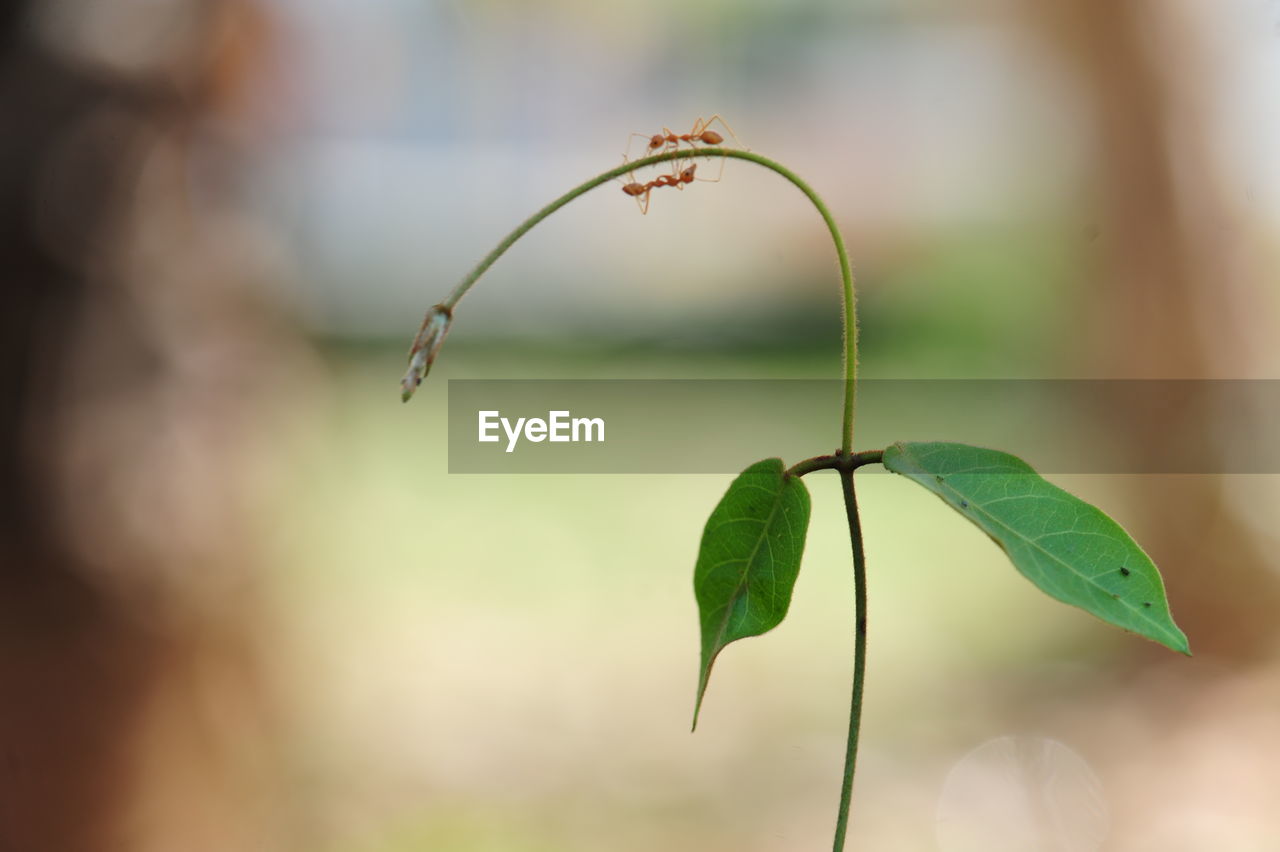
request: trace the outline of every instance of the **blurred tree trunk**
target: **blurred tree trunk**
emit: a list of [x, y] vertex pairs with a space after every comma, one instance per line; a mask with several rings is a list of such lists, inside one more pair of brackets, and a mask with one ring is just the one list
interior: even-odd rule
[[[279, 849], [263, 839], [263, 821], [239, 811], [240, 799], [253, 798], [255, 774], [237, 753], [263, 743], [251, 642], [246, 639], [252, 608], [244, 582], [243, 521], [232, 486], [235, 418], [256, 402], [246, 357], [205, 360], [201, 379], [235, 387], [216, 400], [183, 393], [184, 369], [174, 364], [219, 344], [217, 336], [252, 314], [231, 280], [217, 281], [229, 268], [187, 250], [201, 242], [180, 229], [189, 175], [182, 164], [190, 129], [209, 102], [209, 81], [219, 69], [211, 36], [226, 36], [196, 4], [164, 74], [106, 68], [51, 48], [58, 34], [34, 24], [35, 3], [13, 2], [0, 15], [0, 265], [6, 280], [0, 291], [0, 740], [0, 850], [18, 852]], [[141, 221], [142, 207], [169, 198], [157, 211], [169, 231]], [[205, 279], [184, 280], [174, 272], [188, 267], [208, 269]], [[243, 332], [224, 347], [235, 353]]]
[[[63, 547], [55, 522], [57, 495], [48, 466], [49, 441], [58, 422], [56, 378], [70, 371], [66, 342], [89, 285], [85, 277], [59, 264], [34, 240], [32, 202], [43, 156], [81, 111], [104, 97], [94, 87], [71, 77], [20, 41], [21, 9], [10, 8], [3, 35], [6, 61], [0, 119], [5, 130], [0, 162], [3, 214], [0, 224], [0, 263], [7, 281], [0, 293], [0, 367], [4, 399], [0, 417], [0, 651], [0, 849], [90, 850], [104, 847], [128, 777], [126, 758], [130, 724], [159, 664], [155, 643], [88, 581], [77, 558]], [[107, 161], [94, 182], [81, 186], [86, 228], [93, 228], [113, 176]]]
[[[1250, 377], [1249, 324], [1266, 315], [1254, 282], [1263, 279], [1237, 263], [1243, 231], [1221, 227], [1235, 215], [1222, 192], [1211, 151], [1211, 113], [1197, 109], [1197, 89], [1210, 63], [1203, 43], [1181, 5], [1117, 0], [1061, 0], [1031, 6], [1040, 32], [1065, 61], [1082, 89], [1094, 125], [1097, 171], [1093, 188], [1099, 203], [1100, 267], [1082, 291], [1071, 351], [1093, 356], [1093, 375], [1104, 378], [1183, 379]], [[1134, 479], [1135, 533], [1163, 569], [1176, 617], [1196, 652], [1240, 660], [1260, 657], [1274, 651], [1280, 583], [1252, 534], [1224, 497], [1224, 482], [1217, 477], [1149, 475]], [[1167, 459], [1182, 440], [1174, 434], [1204, 434], [1203, 459], [1221, 458], [1210, 413], [1188, 404], [1170, 424], [1168, 410], [1137, 395], [1120, 394], [1109, 402], [1111, 419], [1122, 426], [1123, 449], [1144, 468], [1146, 460]]]

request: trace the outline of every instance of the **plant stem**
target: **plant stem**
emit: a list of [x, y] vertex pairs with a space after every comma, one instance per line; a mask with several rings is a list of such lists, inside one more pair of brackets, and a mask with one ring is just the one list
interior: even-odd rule
[[[855, 403], [858, 334], [854, 283], [849, 258], [842, 236], [828, 207], [808, 184], [789, 169], [775, 161], [749, 151], [725, 148], [671, 151], [624, 163], [577, 186], [539, 210], [519, 225], [492, 250], [466, 275], [445, 300], [428, 312], [423, 328], [410, 351], [411, 364], [423, 341], [424, 334], [437, 307], [450, 312], [483, 274], [521, 237], [544, 219], [581, 195], [616, 178], [643, 167], [673, 160], [722, 157], [745, 160], [769, 169], [785, 178], [804, 193], [821, 215], [828, 228], [836, 250], [842, 278], [844, 341], [843, 366], [845, 388], [842, 420], [841, 447], [845, 454], [851, 453]], [[421, 374], [406, 384], [410, 395]], [[425, 372], [420, 364], [415, 369]]]
[[840, 802], [833, 848], [834, 852], [842, 852], [845, 842], [856, 761], [859, 734], [865, 670], [867, 633], [867, 605], [865, 556], [853, 479], [853, 468], [839, 468], [853, 554], [855, 598], [855, 644], [853, 681], [849, 725]]
[[637, 169], [673, 160], [720, 157], [745, 160], [767, 168], [787, 179], [809, 199], [826, 223], [839, 260], [842, 283], [844, 341], [843, 355], [844, 393], [840, 449], [835, 455], [814, 457], [794, 465], [786, 475], [802, 476], [816, 470], [837, 469], [842, 483], [853, 552], [855, 589], [855, 651], [853, 693], [844, 774], [834, 849], [842, 852], [847, 828], [860, 722], [866, 650], [866, 603], [865, 562], [852, 473], [859, 466], [882, 461], [882, 451], [852, 452], [856, 394], [858, 332], [854, 283], [849, 258], [842, 236], [828, 207], [809, 185], [789, 169], [775, 161], [752, 152], [725, 148], [670, 151], [628, 162], [588, 180], [551, 202], [516, 227], [464, 277], [447, 298], [429, 311], [409, 352], [410, 368], [403, 381], [403, 398], [407, 401], [431, 365], [451, 321], [454, 308], [476, 282], [512, 245], [541, 221], [586, 192]]

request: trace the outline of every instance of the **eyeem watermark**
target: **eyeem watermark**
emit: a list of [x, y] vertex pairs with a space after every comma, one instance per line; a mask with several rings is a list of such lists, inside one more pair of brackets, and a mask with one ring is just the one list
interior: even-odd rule
[[568, 410], [553, 410], [548, 412], [548, 418], [519, 418], [513, 423], [497, 410], [479, 410], [478, 415], [478, 442], [500, 442], [499, 428], [506, 434], [507, 442], [505, 452], [512, 453], [521, 437], [536, 444], [546, 440], [552, 442], [604, 442], [605, 422], [603, 418], [574, 418]]
[[[788, 463], [833, 440], [827, 419], [793, 414], [840, 407], [844, 383], [837, 379], [700, 380], [608, 379], [451, 379], [448, 384], [447, 427], [450, 474], [736, 474], [763, 444]], [[1280, 380], [862, 380], [858, 387], [859, 400], [866, 402], [858, 421], [858, 447], [878, 450], [897, 441], [932, 441], [943, 422], [949, 438], [973, 445], [1001, 447], [1049, 474], [1280, 474]], [[1108, 439], [1129, 410], [1158, 416], [1158, 425], [1142, 435], [1139, 453], [1132, 442]], [[1212, 435], [1213, 452], [1205, 450], [1205, 435]], [[879, 475], [876, 465], [858, 475]]]

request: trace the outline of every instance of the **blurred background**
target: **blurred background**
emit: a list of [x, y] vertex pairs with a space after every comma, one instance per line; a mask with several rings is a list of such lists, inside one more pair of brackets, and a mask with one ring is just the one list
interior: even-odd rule
[[[835, 817], [852, 656], [850, 564], [836, 481], [816, 474], [809, 549], [788, 622], [765, 638], [733, 646], [717, 667], [697, 735], [688, 734], [698, 654], [691, 571], [702, 526], [728, 476], [448, 476], [443, 411], [447, 378], [819, 378], [839, 375], [838, 273], [826, 233], [799, 193], [769, 173], [735, 160], [720, 183], [655, 193], [647, 217], [611, 186], [578, 200], [504, 257], [462, 306], [439, 363], [411, 406], [400, 405], [397, 383], [420, 318], [512, 225], [565, 189], [619, 162], [629, 137], [721, 113], [747, 147], [786, 163], [823, 193], [845, 231], [859, 276], [864, 375], [882, 378], [1276, 378], [1280, 327], [1280, 3], [1106, 0], [623, 3], [393, 0], [15, 0], [0, 10], [0, 394], [0, 851], [783, 850], [825, 848]], [[869, 691], [849, 845], [862, 849], [1278, 849], [1277, 478], [1273, 476], [1059, 476], [1054, 480], [1115, 514], [1163, 568], [1173, 609], [1197, 656], [1185, 660], [1046, 598], [1013, 571], [992, 543], [906, 480], [868, 475], [861, 490], [871, 579]], [[1120, 448], [1155, 455], [1172, 428], [1202, 431], [1206, 456], [1242, 451], [1214, 443], [1216, 424], [1121, 400], [1100, 413]], [[1076, 787], [1062, 827], [1025, 837], [1012, 830], [1036, 785], [1003, 784], [1031, 754]]]

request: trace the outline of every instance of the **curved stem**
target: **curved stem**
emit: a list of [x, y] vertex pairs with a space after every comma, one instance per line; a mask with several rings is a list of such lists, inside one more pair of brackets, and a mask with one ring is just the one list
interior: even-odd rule
[[624, 163], [577, 186], [539, 210], [519, 225], [477, 264], [442, 302], [430, 310], [410, 352], [410, 373], [404, 381], [406, 400], [430, 366], [434, 351], [425, 357], [418, 354], [429, 341], [438, 344], [439, 338], [428, 340], [432, 319], [441, 311], [450, 315], [457, 304], [489, 267], [526, 233], [543, 220], [576, 198], [605, 183], [640, 168], [672, 160], [721, 157], [745, 160], [769, 169], [785, 178], [804, 193], [821, 215], [828, 228], [836, 250], [842, 278], [844, 342], [843, 368], [845, 389], [842, 424], [841, 447], [845, 454], [851, 453], [855, 406], [858, 334], [854, 283], [848, 254], [833, 216], [823, 201], [807, 183], [783, 165], [753, 152], [726, 148], [704, 148], [706, 149], [670, 151]]
[[843, 488], [854, 558], [856, 631], [853, 692], [844, 775], [834, 847], [837, 852], [843, 849], [848, 819], [860, 721], [865, 664], [866, 616], [865, 562], [852, 473], [859, 466], [881, 461], [882, 451], [851, 452], [856, 399], [857, 354], [858, 333], [854, 283], [848, 254], [832, 213], [815, 191], [792, 171], [773, 160], [748, 151], [722, 148], [670, 151], [622, 164], [585, 182], [540, 209], [514, 229], [468, 273], [443, 302], [433, 307], [427, 314], [409, 353], [410, 367], [402, 382], [403, 398], [407, 401], [430, 367], [452, 321], [454, 307], [493, 263], [534, 226], [579, 196], [611, 180], [643, 167], [669, 161], [696, 158], [730, 158], [751, 161], [784, 177], [805, 194], [826, 223], [838, 257], [842, 281], [844, 340], [843, 362], [844, 386], [841, 448], [834, 456], [819, 456], [799, 463], [786, 472], [797, 477], [816, 470], [837, 469]]
[[865, 670], [867, 631], [867, 606], [865, 557], [853, 479], [853, 469], [841, 468], [840, 474], [853, 554], [855, 597], [855, 644], [853, 681], [849, 725], [840, 802], [833, 848], [834, 852], [842, 852], [845, 841], [856, 761], [859, 734]]

